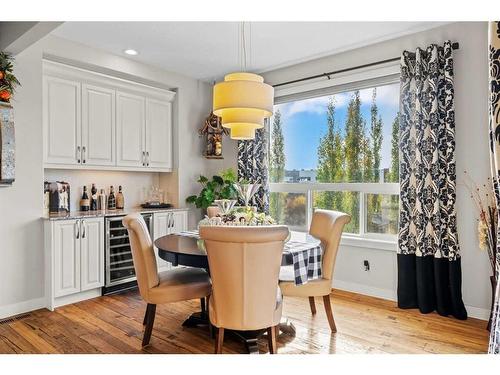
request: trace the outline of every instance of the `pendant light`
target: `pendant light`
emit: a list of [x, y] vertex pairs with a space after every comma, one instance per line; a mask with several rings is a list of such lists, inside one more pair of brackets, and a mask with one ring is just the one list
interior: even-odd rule
[[273, 115], [273, 108], [274, 90], [272, 86], [264, 83], [264, 78], [256, 74], [246, 72], [246, 55], [245, 26], [242, 22], [240, 29], [243, 56], [242, 57], [242, 72], [232, 73], [225, 76], [224, 81], [214, 85], [213, 94], [213, 113], [222, 118], [222, 126], [230, 129], [230, 138], [240, 140], [247, 140], [255, 138], [255, 130], [264, 127], [264, 119]]

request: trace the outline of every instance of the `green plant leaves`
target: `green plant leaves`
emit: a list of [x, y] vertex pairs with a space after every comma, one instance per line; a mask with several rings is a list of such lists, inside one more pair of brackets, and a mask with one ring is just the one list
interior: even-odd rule
[[206, 209], [217, 199], [234, 199], [238, 196], [233, 184], [236, 180], [236, 172], [230, 168], [223, 171], [218, 175], [213, 176], [211, 180], [201, 174], [197, 181], [203, 186], [198, 196], [193, 195], [186, 198], [187, 203], [195, 204], [196, 207]]

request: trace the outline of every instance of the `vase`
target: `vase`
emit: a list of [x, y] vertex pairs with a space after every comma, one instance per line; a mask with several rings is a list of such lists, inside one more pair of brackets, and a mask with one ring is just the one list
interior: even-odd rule
[[496, 285], [496, 281], [495, 276], [490, 276], [491, 287], [492, 291], [491, 304], [490, 315], [487, 326], [487, 330], [490, 331], [492, 322], [493, 315], [493, 311], [495, 300]]
[[238, 194], [243, 201], [245, 206], [250, 206], [250, 201], [255, 193], [257, 192], [261, 185], [252, 183], [247, 184], [241, 183], [235, 183], [233, 185]]

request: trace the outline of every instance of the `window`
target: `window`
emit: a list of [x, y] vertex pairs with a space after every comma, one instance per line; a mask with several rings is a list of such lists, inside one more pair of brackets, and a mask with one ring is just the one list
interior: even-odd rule
[[398, 139], [399, 83], [383, 81], [378, 84], [371, 79], [370, 85], [348, 89], [344, 84], [341, 89], [333, 87], [326, 94], [324, 88], [317, 96], [309, 92], [299, 93], [287, 98], [277, 98], [273, 117], [270, 122], [270, 213], [277, 221], [297, 230], [307, 230], [314, 208], [332, 209], [349, 213], [352, 218], [344, 232], [344, 238], [359, 240], [375, 240], [394, 242], [398, 231], [399, 199], [399, 164]]

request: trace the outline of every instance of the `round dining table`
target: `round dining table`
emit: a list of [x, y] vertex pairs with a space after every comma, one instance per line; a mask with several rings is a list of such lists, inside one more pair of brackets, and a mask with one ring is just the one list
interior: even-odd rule
[[[174, 234], [170, 234], [158, 238], [153, 242], [158, 249], [158, 254], [160, 258], [172, 264], [172, 266], [186, 266], [206, 269], [209, 273], [209, 268], [208, 259], [203, 240], [195, 236], [189, 236]], [[229, 331], [235, 336], [243, 341], [249, 353], [254, 354], [258, 353], [257, 339], [267, 330], [258, 330], [256, 331]], [[203, 303], [202, 308], [200, 312], [193, 313], [188, 319], [184, 321], [183, 326], [191, 327], [200, 326], [210, 326], [208, 314], [208, 305], [206, 309]], [[282, 318], [280, 325], [280, 331], [285, 334], [295, 336], [295, 328], [291, 322], [286, 318]], [[282, 265], [291, 265], [293, 261], [291, 254], [283, 252]]]

